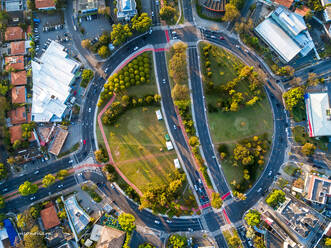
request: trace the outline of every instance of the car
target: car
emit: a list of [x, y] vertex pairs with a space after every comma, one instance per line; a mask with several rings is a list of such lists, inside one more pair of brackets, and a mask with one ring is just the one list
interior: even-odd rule
[[160, 221], [156, 220], [153, 222], [156, 224], [160, 224]]
[[268, 174], [268, 176], [271, 176], [272, 174], [272, 170], [270, 170]]
[[257, 191], [257, 193], [261, 192], [262, 188], [260, 187]]
[[65, 185], [61, 184], [57, 186], [59, 187], [57, 188], [61, 188]]
[[73, 160], [69, 160], [68, 163], [73, 163], [74, 161]]
[[8, 191], [8, 188], [5, 188], [1, 191], [6, 192]]
[[198, 189], [196, 185], [194, 185], [194, 188], [197, 192], [198, 190]]
[[202, 183], [202, 182], [200, 178], [198, 180], [201, 185]]
[[210, 37], [210, 38], [215, 39], [217, 37], [213, 35], [211, 36]]
[[89, 114], [91, 112], [91, 108], [89, 108], [88, 110]]
[[39, 174], [39, 170], [38, 170], [33, 173], [36, 174], [34, 175]]
[[31, 196], [33, 197], [30, 197], [31, 202], [32, 201], [36, 199], [36, 196]]
[[84, 138], [83, 142], [84, 146], [86, 144], [86, 140]]
[[235, 47], [239, 49], [241, 47], [239, 45], [235, 45], [237, 46]]
[[153, 30], [151, 28], [149, 31], [149, 34], [151, 34]]
[[173, 127], [175, 131], [176, 129], [177, 128], [175, 124], [174, 125]]
[[219, 40], [224, 40], [226, 39], [222, 36], [218, 37], [221, 39]]
[[189, 233], [190, 232], [193, 232], [193, 229], [192, 228], [188, 228]]
[[140, 48], [136, 46], [133, 50], [136, 51]]
[[115, 189], [115, 187], [112, 183], [111, 185], [111, 188], [114, 189]]
[[176, 31], [172, 31], [172, 35], [176, 35], [177, 34]]
[[166, 79], [164, 78], [163, 77], [162, 83], [165, 84], [166, 83]]
[[151, 15], [152, 13], [152, 18], [154, 16], [154, 12], [152, 10]]
[[157, 0], [155, 2], [157, 6], [159, 3], [159, 1]]
[[250, 240], [249, 239], [248, 243], [250, 247], [253, 247], [252, 241]]
[[172, 223], [172, 221], [170, 220], [166, 220], [167, 223]]

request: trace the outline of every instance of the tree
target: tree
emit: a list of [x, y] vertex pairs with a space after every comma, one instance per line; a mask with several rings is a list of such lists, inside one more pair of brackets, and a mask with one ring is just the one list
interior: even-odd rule
[[237, 8], [233, 4], [229, 3], [225, 5], [225, 15], [223, 17], [223, 21], [228, 22], [230, 22], [236, 19], [240, 16], [240, 14]]
[[140, 16], [136, 15], [131, 19], [132, 26], [132, 30], [133, 29], [139, 32], [143, 33], [147, 31], [151, 26], [152, 22], [152, 20], [148, 15], [147, 13], [142, 13]]
[[101, 35], [99, 39], [99, 43], [103, 45], [108, 45], [110, 41], [110, 37], [108, 35], [104, 34], [102, 35]]
[[132, 33], [128, 24], [123, 25], [119, 23], [117, 24], [113, 24], [112, 27], [112, 31], [110, 36], [114, 46], [118, 46], [127, 40], [127, 38], [132, 36]]
[[175, 17], [176, 13], [176, 9], [170, 6], [166, 5], [164, 5], [160, 10], [159, 12], [161, 19], [166, 21], [166, 22], [170, 21]]
[[27, 5], [28, 9], [33, 10], [35, 9], [35, 1], [33, 0], [27, 0]]
[[294, 68], [288, 65], [286, 66], [280, 67], [277, 71], [277, 75], [284, 76], [288, 76], [292, 77], [293, 76], [295, 71]]
[[7, 171], [6, 166], [2, 163], [0, 163], [0, 180], [5, 179], [7, 176]]
[[83, 48], [87, 48], [87, 49], [91, 47], [91, 43], [90, 40], [86, 39], [85, 39], [81, 41], [81, 45]]
[[14, 151], [15, 150], [19, 149], [21, 145], [21, 141], [19, 140], [15, 140], [12, 146], [13, 146]]
[[189, 142], [190, 146], [194, 147], [199, 145], [199, 141], [198, 137], [194, 136], [191, 136], [189, 140]]
[[189, 97], [189, 90], [187, 86], [188, 85], [182, 84], [175, 84], [171, 92], [172, 96], [175, 101], [180, 100], [187, 100]]
[[277, 190], [277, 189], [275, 190], [267, 196], [266, 201], [266, 203], [270, 206], [274, 208], [285, 201], [285, 193], [281, 190]]
[[24, 183], [20, 185], [18, 190], [21, 195], [24, 196], [25, 196], [36, 193], [38, 189], [38, 186], [35, 184], [30, 183], [32, 182], [26, 181]]
[[331, 246], [331, 238], [326, 238], [325, 241], [325, 245], [327, 246]]
[[307, 85], [310, 86], [314, 86], [318, 85], [320, 81], [319, 80], [316, 73], [310, 73], [308, 74]]
[[31, 230], [24, 235], [24, 248], [36, 248], [34, 247], [42, 248], [46, 248], [46, 246], [44, 240], [44, 235], [40, 231], [37, 225], [34, 225]]
[[5, 204], [4, 198], [1, 196], [0, 197], [0, 209], [4, 208]]
[[98, 10], [98, 14], [103, 15], [108, 15], [109, 17], [110, 13], [110, 7], [99, 7]]
[[214, 208], [218, 209], [222, 207], [223, 202], [219, 193], [214, 192], [212, 193], [211, 206]]
[[245, 216], [244, 218], [246, 222], [249, 226], [258, 226], [260, 224], [261, 220], [261, 215], [257, 210], [253, 209], [251, 209]]
[[156, 248], [156, 247], [149, 243], [143, 243], [145, 244], [141, 244], [137, 247], [140, 248]]
[[121, 213], [119, 217], [118, 216], [118, 221], [121, 227], [124, 231], [130, 232], [135, 229], [135, 218], [132, 214], [126, 213]]
[[234, 149], [233, 151], [234, 157], [234, 159], [239, 161], [244, 165], [248, 165], [253, 163], [254, 159], [254, 158], [251, 154], [248, 148], [243, 145], [239, 144], [237, 144]]
[[7, 93], [9, 89], [8, 85], [0, 84], [0, 93], [2, 96], [6, 96]]
[[177, 42], [172, 46], [171, 51], [172, 55], [173, 54], [170, 60], [169, 61], [169, 73], [170, 77], [174, 80], [175, 84], [179, 84], [187, 79], [186, 60], [186, 52], [187, 44], [183, 42]]
[[46, 188], [53, 184], [54, 183], [56, 179], [55, 176], [51, 175], [53, 174], [49, 174], [45, 176], [42, 180], [43, 186]]
[[284, 101], [285, 99], [286, 108], [291, 111], [302, 99], [303, 101], [304, 95], [304, 89], [301, 87], [296, 87], [294, 88], [293, 88], [284, 93], [283, 95]]
[[244, 4], [244, 0], [230, 0], [230, 4], [235, 5], [238, 10], [242, 9], [242, 8]]
[[110, 50], [109, 50], [108, 46], [104, 45], [102, 46], [98, 49], [98, 55], [103, 58], [107, 58], [110, 54]]
[[301, 147], [301, 151], [304, 155], [309, 156], [313, 155], [315, 151], [316, 147], [315, 145], [307, 142], [308, 143], [306, 143]]
[[246, 237], [250, 239], [254, 239], [255, 235], [255, 231], [250, 225], [247, 229], [246, 233]]
[[82, 73], [82, 80], [89, 81], [93, 78], [94, 74], [92, 70], [88, 69], [84, 69]]
[[255, 236], [254, 241], [254, 247], [257, 248], [266, 248], [265, 243], [264, 245], [264, 240], [263, 238], [259, 236]]
[[17, 215], [17, 226], [24, 231], [30, 230], [34, 225], [35, 224], [35, 220], [31, 215], [30, 209], [26, 209], [24, 212]]
[[64, 169], [63, 169], [59, 171], [58, 172], [56, 176], [57, 179], [59, 180], [63, 180], [64, 178], [65, 177], [69, 175], [69, 174], [68, 170]]
[[104, 163], [108, 162], [109, 158], [105, 150], [103, 149], [98, 149], [100, 150], [96, 150], [94, 153], [96, 160], [100, 163]]
[[241, 243], [242, 244], [240, 239], [237, 234], [232, 235], [228, 240], [227, 239], [228, 243], [229, 248], [236, 248], [241, 247]]
[[172, 235], [171, 235], [168, 241], [168, 244], [170, 244], [170, 247], [177, 248], [179, 248], [186, 247], [187, 243], [187, 238], [183, 236], [176, 234]]

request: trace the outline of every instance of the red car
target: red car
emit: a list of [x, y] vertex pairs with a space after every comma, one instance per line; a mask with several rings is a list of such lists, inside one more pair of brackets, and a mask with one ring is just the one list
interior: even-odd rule
[[77, 92], [76, 89], [73, 93], [75, 97], [77, 93]]
[[226, 39], [222, 36], [220, 36], [220, 40], [224, 40]]
[[86, 140], [84, 138], [83, 142], [84, 146], [86, 144]]

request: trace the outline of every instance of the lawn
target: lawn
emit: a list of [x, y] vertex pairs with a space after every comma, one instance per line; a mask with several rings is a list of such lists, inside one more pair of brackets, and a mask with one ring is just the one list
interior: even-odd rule
[[294, 139], [299, 145], [303, 145], [308, 142], [313, 144], [319, 149], [324, 150], [322, 151], [327, 151], [328, 149], [327, 144], [328, 146], [328, 138], [326, 137], [322, 137], [319, 139], [311, 138], [307, 133], [304, 127], [302, 126], [295, 126], [292, 130]]
[[[273, 129], [273, 120], [272, 111], [267, 97], [263, 89], [260, 98], [262, 99], [252, 106], [245, 106], [236, 112], [224, 112], [220, 110], [216, 112], [209, 112], [207, 113], [211, 137], [216, 148], [221, 143], [227, 144], [230, 155], [221, 162], [222, 168], [229, 183], [235, 180], [237, 183], [243, 180], [243, 166], [234, 167], [232, 164], [232, 151], [236, 143], [245, 138], [251, 137], [256, 135], [259, 136], [264, 134], [268, 134], [268, 139], [271, 140]], [[213, 52], [209, 52], [209, 58], [212, 75], [208, 80], [213, 82], [215, 89], [223, 85], [237, 77], [237, 68], [242, 68], [243, 64], [239, 59], [221, 48], [216, 48], [215, 53], [217, 56], [212, 56]], [[206, 85], [204, 85], [205, 90], [206, 104], [208, 108], [216, 105], [217, 101], [220, 97], [214, 92], [207, 92]], [[237, 90], [249, 96], [251, 93], [248, 89], [248, 83], [243, 81], [239, 82]], [[203, 74], [203, 81], [207, 83], [205, 61], [205, 57], [201, 55], [201, 66]], [[263, 166], [259, 166], [252, 177], [253, 181], [257, 179], [263, 170]], [[205, 43], [200, 43], [200, 53], [203, 54], [202, 48]], [[268, 154], [266, 154], [266, 162]]]
[[284, 170], [284, 172], [290, 176], [293, 176], [298, 168], [298, 167], [292, 164], [288, 164], [290, 165], [286, 165], [283, 170]]

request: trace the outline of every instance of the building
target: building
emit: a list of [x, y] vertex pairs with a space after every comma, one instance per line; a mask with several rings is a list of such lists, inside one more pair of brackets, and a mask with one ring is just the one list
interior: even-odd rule
[[9, 56], [5, 57], [5, 69], [8, 70], [12, 69], [17, 70], [24, 70], [24, 56]]
[[138, 13], [136, 9], [136, 4], [135, 0], [118, 0], [117, 3], [117, 10], [118, 8], [117, 15], [117, 19], [120, 21], [126, 20], [127, 21], [131, 19], [133, 17]]
[[64, 113], [67, 107], [66, 103], [71, 91], [71, 85], [75, 79], [75, 74], [79, 67], [79, 63], [69, 58], [67, 53], [64, 51], [64, 47], [55, 41], [52, 41], [46, 51], [41, 55], [40, 59], [36, 59], [31, 61], [32, 69], [33, 90], [32, 103], [32, 121], [39, 122], [56, 122], [61, 121]]
[[303, 5], [304, 6], [300, 6], [295, 9], [295, 13], [301, 15], [303, 17], [305, 16], [311, 11], [309, 7], [308, 9], [308, 7]]
[[331, 0], [321, 0], [321, 3], [324, 8], [325, 6], [324, 12], [323, 10], [323, 15], [326, 22], [331, 22]]
[[91, 233], [90, 240], [97, 242], [96, 248], [121, 248], [124, 242], [125, 238], [125, 232], [107, 226], [103, 226], [96, 224], [95, 224], [93, 228]]
[[294, 1], [295, 0], [274, 0], [273, 2], [276, 4], [274, 5], [283, 6], [287, 8], [290, 9]]
[[26, 101], [26, 90], [25, 86], [16, 86], [18, 87], [13, 87], [11, 93], [12, 98], [12, 102], [13, 104], [17, 103], [15, 104], [25, 103]]
[[7, 219], [3, 220], [3, 226], [4, 226], [0, 231], [0, 247], [3, 248], [15, 247], [15, 244], [18, 240], [18, 235], [10, 219]]
[[46, 208], [40, 211], [40, 213], [43, 225], [46, 231], [57, 226], [60, 225], [60, 221], [57, 215], [57, 212], [54, 205], [52, 204], [48, 204], [50, 205]]
[[5, 8], [7, 12], [18, 11], [23, 11], [23, 1], [21, 0], [5, 0], [4, 2]]
[[214, 18], [220, 18], [224, 15], [225, 9], [225, 4], [228, 2], [225, 0], [198, 0], [198, 3], [200, 7], [201, 5], [201, 10], [204, 15]]
[[19, 107], [10, 111], [9, 114], [11, 124], [14, 125], [20, 124], [27, 123], [27, 119], [26, 110], [25, 106], [21, 106], [23, 107]]
[[10, 77], [10, 81], [13, 86], [26, 85], [27, 83], [27, 75], [25, 69], [24, 71], [12, 72], [11, 71]]
[[57, 127], [54, 132], [55, 132], [55, 136], [51, 143], [50, 142], [49, 148], [49, 152], [54, 155], [57, 156], [58, 156], [68, 135], [68, 131], [61, 128]]
[[305, 191], [307, 194], [306, 198], [312, 202], [324, 205], [327, 203], [327, 198], [331, 196], [331, 180], [313, 175], [311, 175], [306, 177], [305, 186]]
[[25, 45], [25, 41], [18, 41], [14, 42], [11, 42], [10, 45], [10, 55], [24, 55], [26, 52]]
[[35, 0], [35, 7], [40, 10], [48, 10], [55, 9], [56, 7], [55, 1], [53, 0]]
[[85, 14], [97, 14], [99, 8], [103, 8], [106, 6], [104, 0], [79, 0], [78, 3], [78, 12], [79, 12], [84, 15]]
[[297, 56], [306, 56], [311, 50], [315, 48], [313, 41], [308, 31], [307, 32], [307, 27], [303, 18], [301, 15], [294, 13], [283, 7], [279, 7], [265, 18], [266, 19], [255, 28], [255, 31], [260, 38], [277, 54], [283, 63], [287, 63], [294, 59]]
[[331, 136], [331, 109], [329, 101], [328, 93], [309, 93], [305, 95], [306, 112], [309, 132], [309, 137], [327, 136]]
[[25, 39], [25, 34], [22, 28], [17, 26], [15, 27], [7, 27], [6, 31], [5, 32], [5, 41], [16, 41]]
[[21, 125], [16, 125], [18, 126], [13, 126], [9, 127], [10, 140], [12, 144], [17, 140], [23, 141], [21, 140], [23, 140], [22, 135], [22, 129]]

